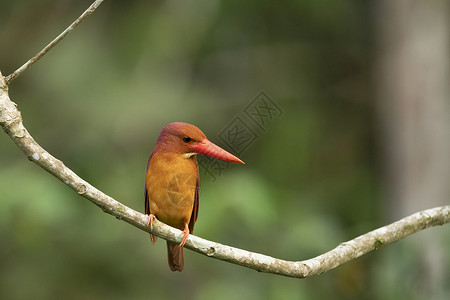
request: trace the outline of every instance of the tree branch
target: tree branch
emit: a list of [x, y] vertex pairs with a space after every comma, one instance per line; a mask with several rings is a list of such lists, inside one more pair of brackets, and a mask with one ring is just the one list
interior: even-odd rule
[[[450, 223], [450, 206], [443, 206], [422, 211], [388, 225], [367, 233], [347, 242], [341, 244], [334, 249], [312, 259], [301, 261], [287, 261], [256, 253], [224, 245], [197, 237], [189, 234], [185, 247], [204, 255], [254, 269], [258, 271], [300, 278], [321, 274], [371, 251], [404, 238], [428, 227]], [[65, 166], [63, 162], [55, 158], [38, 144], [24, 127], [21, 115], [15, 104], [10, 99], [8, 93], [8, 84], [21, 74], [50, 50], [101, 4], [104, 0], [97, 0], [76, 20], [72, 24], [35, 56], [9, 76], [5, 77], [0, 73], [0, 124], [3, 129], [30, 160], [66, 184], [79, 194], [98, 206], [105, 212], [142, 230], [149, 232], [147, 225], [148, 217], [122, 204], [91, 185]], [[182, 232], [165, 224], [155, 220], [152, 233], [157, 236], [167, 240], [179, 243], [182, 237]]]
[[11, 74], [5, 78], [6, 84], [9, 85], [13, 80], [19, 76], [33, 64], [46, 54], [50, 50], [59, 42], [64, 38], [88, 16], [95, 11], [95, 10], [104, 0], [97, 0], [92, 3], [90, 7], [86, 10], [68, 27], [59, 35], [38, 53], [19, 68]]
[[[341, 244], [331, 251], [311, 259], [302, 261], [287, 261], [209, 241], [189, 234], [185, 247], [204, 255], [254, 269], [258, 271], [293, 277], [302, 278], [323, 273], [369, 252], [404, 238], [416, 232], [432, 226], [442, 225], [450, 222], [450, 206], [443, 206], [421, 211], [391, 224], [362, 235], [352, 240]], [[91, 185], [65, 166], [63, 162], [55, 158], [39, 145], [24, 127], [21, 115], [16, 106], [10, 99], [8, 95], [8, 88], [5, 78], [0, 74], [0, 124], [4, 130], [29, 159], [50, 173], [69, 186], [78, 193], [99, 207], [105, 212], [142, 230], [149, 232], [147, 225], [148, 216], [140, 213], [122, 204]], [[153, 227], [153, 234], [167, 240], [179, 243], [182, 237], [181, 231], [156, 220]]]

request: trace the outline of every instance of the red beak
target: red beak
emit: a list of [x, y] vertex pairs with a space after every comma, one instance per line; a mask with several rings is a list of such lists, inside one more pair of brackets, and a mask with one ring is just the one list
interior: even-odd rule
[[197, 144], [190, 146], [194, 151], [195, 153], [202, 154], [215, 158], [225, 161], [234, 163], [245, 164], [244, 162], [235, 156], [216, 145], [205, 138], [204, 140]]

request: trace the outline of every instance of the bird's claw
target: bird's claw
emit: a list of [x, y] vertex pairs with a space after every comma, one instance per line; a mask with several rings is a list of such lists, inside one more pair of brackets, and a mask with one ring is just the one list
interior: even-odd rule
[[147, 228], [148, 228], [150, 224], [150, 230], [152, 233], [153, 227], [153, 220], [156, 219], [156, 216], [152, 214], [149, 214], [149, 218], [147, 224]]
[[182, 240], [179, 246], [179, 247], [183, 247], [185, 244], [188, 237], [190, 233], [189, 229], [187, 224], [186, 223], [185, 228], [182, 232], [183, 236]]

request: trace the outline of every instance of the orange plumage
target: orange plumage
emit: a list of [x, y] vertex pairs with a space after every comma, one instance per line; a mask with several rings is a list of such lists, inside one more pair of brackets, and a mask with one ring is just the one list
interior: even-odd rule
[[[199, 176], [196, 155], [203, 154], [230, 162], [244, 164], [241, 160], [209, 141], [201, 130], [190, 124], [179, 122], [168, 124], [162, 129], [148, 162], [145, 183], [145, 213], [149, 215], [149, 225], [155, 217], [162, 222], [183, 231], [183, 238], [180, 245], [167, 241], [169, 267], [174, 271], [182, 271], [184, 267], [183, 246], [189, 234], [193, 232], [194, 224], [197, 220], [199, 203]], [[150, 234], [152, 242], [156, 243], [156, 237]]]

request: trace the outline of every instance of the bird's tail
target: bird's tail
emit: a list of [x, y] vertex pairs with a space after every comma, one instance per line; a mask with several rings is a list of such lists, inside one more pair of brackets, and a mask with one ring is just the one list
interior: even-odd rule
[[184, 267], [184, 262], [183, 247], [179, 247], [178, 243], [167, 242], [168, 261], [170, 269], [173, 271], [182, 271]]
[[152, 244], [155, 244], [157, 240], [157, 236], [150, 234], [150, 237]]

